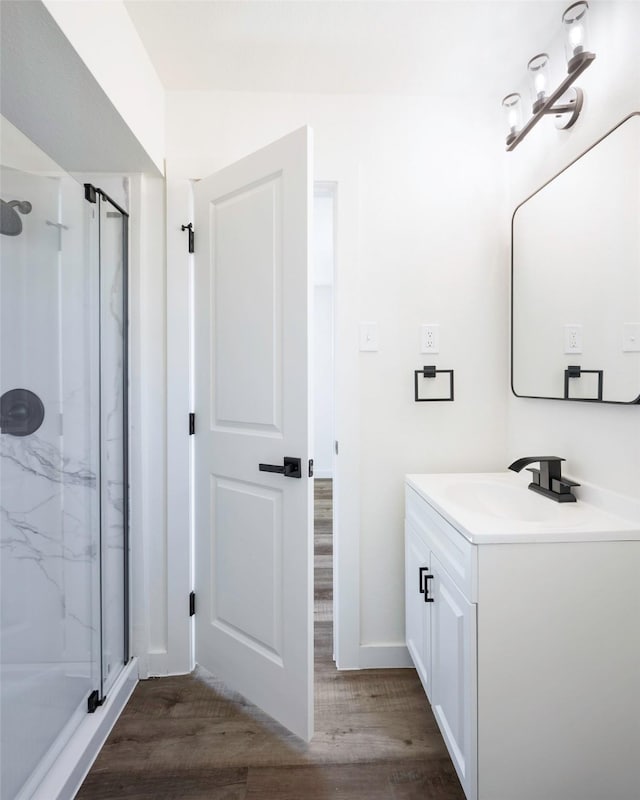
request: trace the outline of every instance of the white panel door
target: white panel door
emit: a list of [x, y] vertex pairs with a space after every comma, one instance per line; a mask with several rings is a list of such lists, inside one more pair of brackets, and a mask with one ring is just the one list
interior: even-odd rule
[[[312, 204], [311, 130], [305, 127], [196, 184], [194, 192], [196, 237], [194, 325], [195, 391], [195, 505], [196, 661], [303, 739], [309, 740], [313, 732], [313, 596], [312, 481], [308, 478], [310, 447], [309, 335], [311, 295], [309, 247]], [[259, 469], [259, 464], [284, 469], [285, 459], [300, 459], [300, 477]]]

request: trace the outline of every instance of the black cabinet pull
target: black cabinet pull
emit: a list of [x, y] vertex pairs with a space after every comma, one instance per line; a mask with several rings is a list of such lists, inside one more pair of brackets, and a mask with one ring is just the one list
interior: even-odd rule
[[424, 603], [434, 602], [434, 598], [429, 596], [429, 590], [427, 582], [428, 580], [433, 578], [434, 576], [429, 573], [429, 567], [419, 567], [419, 592], [424, 595]]
[[285, 457], [283, 466], [259, 463], [259, 471], [282, 474], [286, 477], [293, 478], [302, 478], [301, 458], [297, 458]]

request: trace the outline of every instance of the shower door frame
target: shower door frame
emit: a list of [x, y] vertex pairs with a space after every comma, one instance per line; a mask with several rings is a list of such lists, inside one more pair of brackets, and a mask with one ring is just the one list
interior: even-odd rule
[[[130, 534], [129, 511], [129, 331], [129, 213], [103, 190], [88, 183], [84, 183], [85, 199], [91, 203], [97, 203], [98, 198], [111, 204], [122, 216], [122, 329], [123, 333], [122, 352], [122, 387], [123, 485], [123, 643], [123, 663], [118, 675], [131, 659], [130, 622], [130, 559], [129, 544]], [[100, 505], [100, 663], [100, 704], [107, 698], [104, 689], [105, 681], [103, 656], [104, 648], [104, 611], [105, 601], [103, 591], [103, 547], [102, 496], [101, 492]], [[102, 272], [101, 219], [98, 215], [99, 271]], [[100, 403], [101, 444], [99, 461], [102, 472], [102, 397]], [[102, 293], [100, 289], [99, 306], [101, 312]], [[102, 377], [100, 373], [100, 385], [102, 388]]]

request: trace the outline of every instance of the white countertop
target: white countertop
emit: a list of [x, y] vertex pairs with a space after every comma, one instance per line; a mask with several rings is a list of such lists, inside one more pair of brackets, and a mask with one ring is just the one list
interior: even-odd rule
[[[529, 474], [510, 472], [495, 473], [412, 474], [406, 476], [406, 483], [472, 543], [508, 543], [640, 540], [640, 517], [629, 514], [629, 504], [619, 503], [623, 516], [611, 512], [616, 506], [609, 496], [607, 508], [579, 499], [574, 503], [560, 503], [529, 490]], [[585, 487], [585, 493], [591, 498], [601, 496], [596, 489]]]

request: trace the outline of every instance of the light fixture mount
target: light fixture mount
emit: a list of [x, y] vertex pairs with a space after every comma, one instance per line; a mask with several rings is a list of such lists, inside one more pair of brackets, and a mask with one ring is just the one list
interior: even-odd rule
[[554, 107], [553, 111], [555, 118], [555, 127], [559, 130], [565, 130], [571, 128], [577, 120], [582, 108], [584, 100], [584, 92], [579, 88], [575, 87], [571, 87], [566, 94], [565, 102]]

